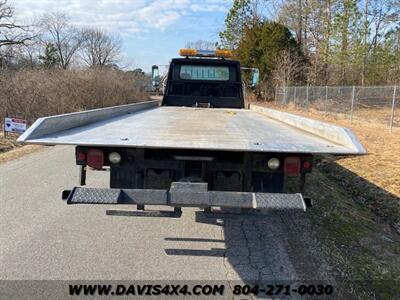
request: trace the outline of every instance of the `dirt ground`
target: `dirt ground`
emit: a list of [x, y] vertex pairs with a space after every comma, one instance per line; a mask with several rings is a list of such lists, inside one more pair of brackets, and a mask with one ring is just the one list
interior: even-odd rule
[[355, 120], [351, 121], [336, 115], [326, 115], [314, 110], [306, 111], [297, 110], [293, 107], [278, 106], [270, 103], [253, 102], [253, 104], [264, 106], [351, 128], [368, 151], [368, 155], [352, 157], [316, 157], [313, 173], [307, 179], [306, 194], [312, 197], [314, 205], [308, 212], [313, 228], [317, 232], [319, 240], [323, 242], [322, 250], [341, 276], [337, 280], [345, 283], [355, 296], [367, 299], [396, 299], [400, 293], [400, 162], [400, 128], [395, 128], [391, 134], [387, 126], [365, 121]]
[[17, 143], [16, 140], [19, 137], [16, 135], [9, 135], [6, 137], [2, 134], [0, 134], [0, 164], [17, 158], [30, 153], [42, 148], [42, 146], [34, 145], [29, 145], [21, 146], [23, 145]]

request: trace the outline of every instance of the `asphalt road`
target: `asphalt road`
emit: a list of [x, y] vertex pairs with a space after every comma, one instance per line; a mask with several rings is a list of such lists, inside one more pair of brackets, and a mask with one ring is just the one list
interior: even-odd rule
[[[68, 205], [60, 199], [61, 191], [77, 185], [78, 168], [74, 163], [74, 147], [58, 147], [47, 148], [13, 161], [0, 165], [0, 279], [46, 279], [79, 280], [83, 279], [106, 280], [211, 280], [272, 281], [277, 282], [291, 280], [299, 282], [307, 280], [325, 280], [330, 278], [330, 268], [320, 255], [319, 246], [311, 231], [305, 214], [266, 213], [260, 216], [227, 214], [210, 216], [197, 209], [184, 209], [181, 218], [171, 218], [116, 216], [107, 215], [106, 211], [116, 207], [95, 205]], [[106, 187], [108, 183], [108, 172], [88, 171], [88, 186]], [[123, 206], [120, 210], [134, 210], [134, 208]]]

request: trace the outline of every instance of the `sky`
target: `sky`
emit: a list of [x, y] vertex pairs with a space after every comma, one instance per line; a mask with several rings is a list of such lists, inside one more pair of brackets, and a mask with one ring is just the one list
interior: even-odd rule
[[121, 36], [123, 43], [122, 55], [123, 59], [121, 63], [122, 67], [131, 69], [136, 68], [141, 68], [146, 71], [150, 71], [152, 64], [162, 65], [167, 64], [172, 57], [176, 57], [180, 48], [184, 47], [187, 42], [201, 40], [218, 41], [218, 32], [223, 29], [225, 16], [231, 5], [231, 0], [103, 0], [9, 0], [9, 4], [14, 7], [17, 20], [27, 24], [42, 14], [54, 11], [66, 13], [70, 18], [72, 23], [79, 26], [89, 26], [101, 28], [112, 33], [117, 33]]

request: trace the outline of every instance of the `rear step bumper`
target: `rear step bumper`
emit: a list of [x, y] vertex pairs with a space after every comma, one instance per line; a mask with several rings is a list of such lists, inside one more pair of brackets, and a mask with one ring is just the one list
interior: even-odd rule
[[169, 190], [133, 189], [88, 188], [76, 187], [71, 191], [64, 191], [63, 198], [69, 204], [125, 204], [148, 205], [164, 205], [176, 207], [222, 207], [260, 209], [283, 210], [296, 210], [305, 211], [307, 206], [302, 194], [264, 193], [238, 192], [214, 191], [208, 191], [206, 183], [173, 182]]

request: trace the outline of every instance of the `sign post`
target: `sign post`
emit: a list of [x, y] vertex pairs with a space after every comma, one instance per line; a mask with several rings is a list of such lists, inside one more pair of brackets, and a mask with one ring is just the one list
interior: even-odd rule
[[19, 133], [21, 134], [25, 132], [26, 130], [27, 124], [26, 120], [17, 118], [5, 117], [4, 120], [4, 136], [6, 136], [8, 132], [9, 133]]

